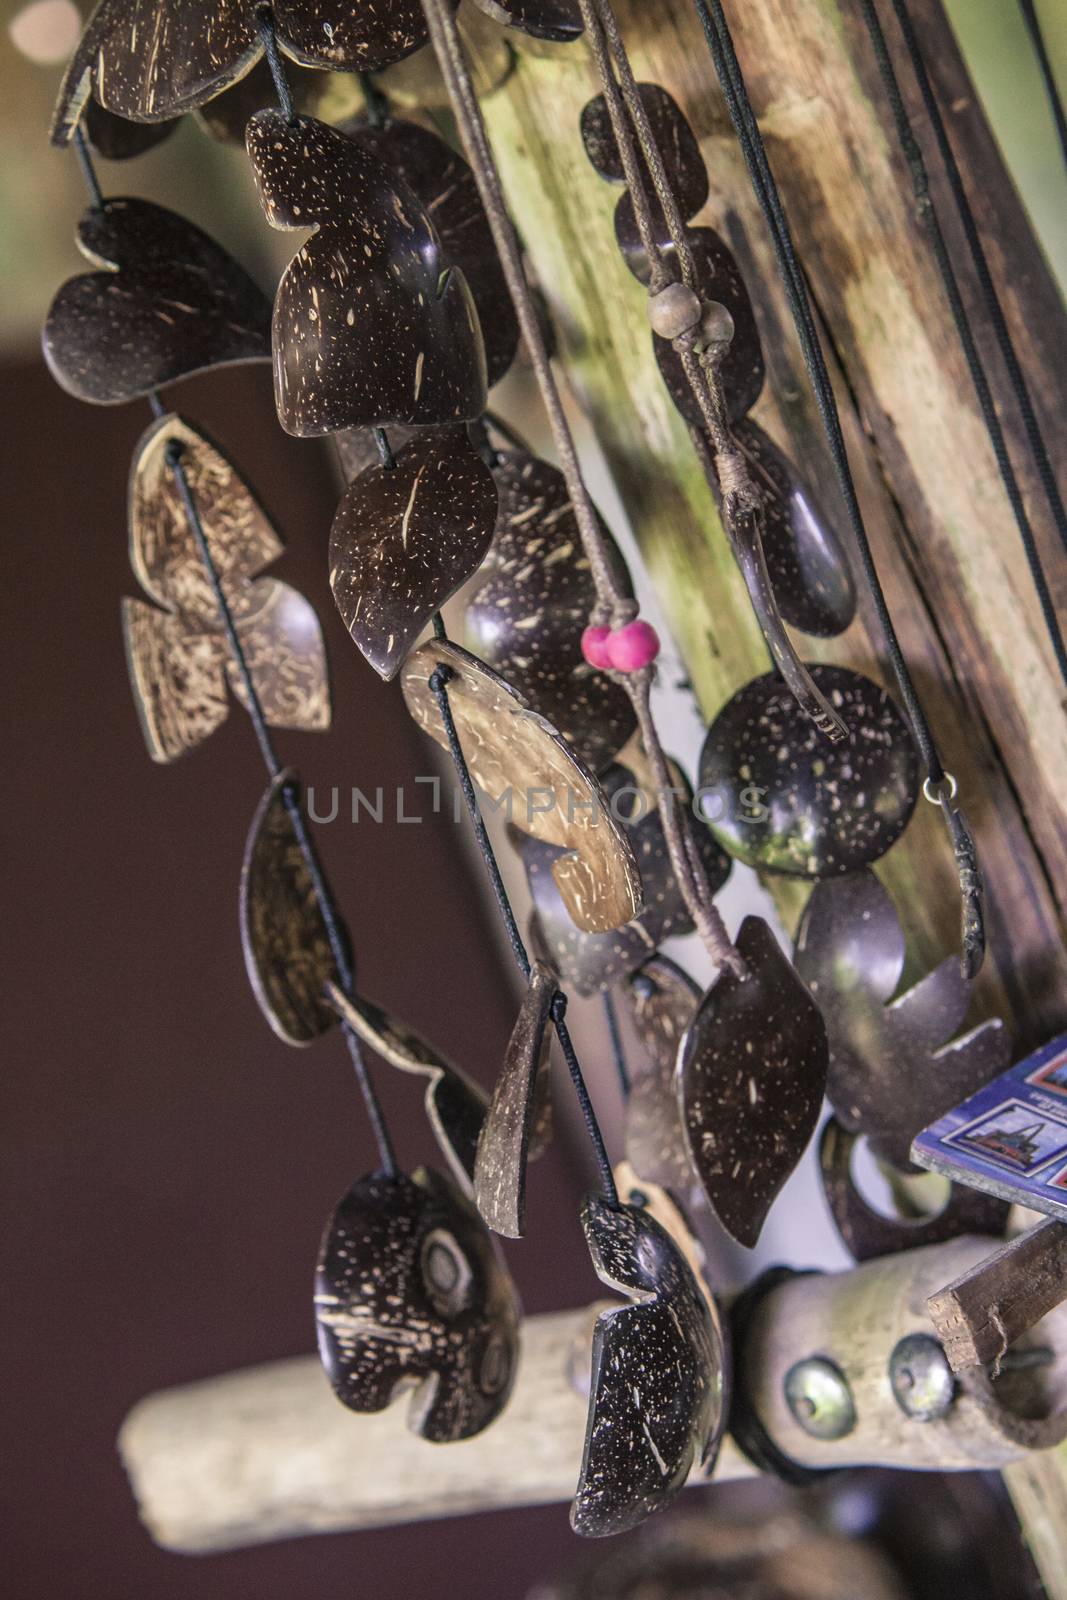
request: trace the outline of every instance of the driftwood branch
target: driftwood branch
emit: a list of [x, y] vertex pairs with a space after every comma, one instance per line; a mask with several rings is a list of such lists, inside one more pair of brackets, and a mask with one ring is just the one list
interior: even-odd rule
[[1067, 1298], [1067, 1226], [1050, 1218], [1019, 1236], [964, 1273], [960, 1278], [929, 1298], [927, 1308], [954, 1372], [1000, 1360], [1014, 1342]]
[[[119, 1446], [146, 1524], [157, 1543], [188, 1552], [244, 1546], [279, 1538], [442, 1517], [508, 1506], [566, 1501], [574, 1491], [585, 1430], [586, 1402], [580, 1388], [587, 1371], [593, 1308], [528, 1319], [517, 1391], [500, 1421], [478, 1438], [446, 1447], [429, 1444], [407, 1430], [405, 1397], [379, 1415], [355, 1416], [338, 1405], [312, 1357], [276, 1363], [151, 1395], [136, 1407], [122, 1428]], [[945, 1417], [924, 1424], [905, 1414], [893, 1397], [888, 1377], [890, 1353], [905, 1334], [932, 1331], [924, 1307], [934, 1286], [974, 1265], [989, 1252], [990, 1240], [965, 1239], [861, 1266], [843, 1274], [792, 1278], [768, 1295], [752, 1324], [745, 1351], [753, 1406], [776, 1444], [794, 1460], [814, 1468], [878, 1463], [903, 1468], [957, 1470], [999, 1467], [1067, 1435], [1067, 1309], [1053, 1315], [1042, 1329], [1042, 1343], [1055, 1349], [1056, 1363], [993, 1383], [982, 1370], [965, 1376]], [[836, 1442], [814, 1439], [796, 1421], [784, 1400], [784, 1375], [809, 1354], [827, 1357], [839, 1366], [852, 1390], [858, 1420], [851, 1433]], [[728, 1440], [714, 1474], [716, 1480], [748, 1475], [753, 1469]]]

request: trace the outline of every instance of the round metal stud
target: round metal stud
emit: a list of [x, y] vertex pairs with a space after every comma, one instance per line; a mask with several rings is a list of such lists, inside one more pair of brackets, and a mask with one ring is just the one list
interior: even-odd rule
[[936, 1338], [921, 1333], [904, 1336], [894, 1347], [889, 1360], [889, 1377], [895, 1400], [905, 1414], [918, 1422], [930, 1422], [942, 1418], [954, 1403], [956, 1391], [955, 1381], [942, 1346]]
[[825, 1357], [812, 1356], [799, 1361], [787, 1372], [784, 1382], [785, 1397], [793, 1417], [804, 1431], [815, 1438], [831, 1441], [846, 1437], [856, 1426], [856, 1409], [848, 1381], [837, 1364]]

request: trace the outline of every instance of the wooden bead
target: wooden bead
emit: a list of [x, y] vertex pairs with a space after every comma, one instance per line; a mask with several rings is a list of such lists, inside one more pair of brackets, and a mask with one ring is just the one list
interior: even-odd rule
[[653, 332], [665, 339], [672, 341], [701, 323], [702, 311], [701, 302], [694, 291], [681, 282], [674, 282], [649, 297], [648, 316]]

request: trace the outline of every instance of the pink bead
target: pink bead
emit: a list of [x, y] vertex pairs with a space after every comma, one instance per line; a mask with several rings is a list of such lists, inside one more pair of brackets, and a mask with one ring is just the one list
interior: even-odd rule
[[605, 626], [589, 626], [584, 631], [581, 638], [581, 647], [584, 658], [591, 665], [600, 670], [608, 670], [611, 664], [608, 657], [607, 646], [611, 630]]
[[627, 673], [637, 672], [650, 665], [658, 656], [661, 646], [656, 630], [646, 621], [638, 619], [627, 624], [610, 635], [606, 649], [609, 665], [616, 671]]

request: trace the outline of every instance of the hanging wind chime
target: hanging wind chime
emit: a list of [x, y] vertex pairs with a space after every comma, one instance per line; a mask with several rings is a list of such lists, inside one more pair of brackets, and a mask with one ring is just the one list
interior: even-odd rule
[[[624, 1008], [642, 1051], [627, 1077], [626, 1157], [640, 1181], [699, 1196], [732, 1239], [750, 1247], [815, 1131], [825, 1092], [835, 1108], [821, 1147], [826, 1192], [842, 1235], [858, 1259], [971, 1229], [1000, 1230], [1005, 1201], [961, 1186], [933, 1222], [898, 1225], [870, 1213], [851, 1181], [851, 1142], [865, 1136], [891, 1169], [908, 1170], [915, 1135], [1008, 1065], [1009, 1045], [999, 1023], [956, 1039], [984, 950], [981, 881], [973, 842], [896, 638], [872, 558], [803, 281], [719, 4], [699, 5], [723, 91], [769, 222], [830, 444], [852, 542], [847, 549], [801, 471], [749, 417], [766, 372], [749, 290], [723, 237], [695, 218], [708, 201], [708, 179], [693, 130], [663, 87], [636, 83], [610, 0], [477, 0], [494, 23], [591, 52], [603, 86], [573, 131], [600, 177], [622, 187], [613, 223], [619, 251], [648, 296], [649, 335], [668, 394], [688, 425], [773, 664], [731, 697], [709, 727], [697, 774], [708, 820], [694, 815], [689, 782], [661, 747], [649, 699], [660, 641], [639, 614], [623, 557], [589, 496], [559, 394], [543, 311], [528, 282], [451, 0], [278, 0], [274, 7], [214, 0], [100, 0], [63, 82], [52, 137], [75, 148], [90, 188], [77, 242], [93, 267], [58, 290], [43, 333], [47, 364], [66, 391], [97, 405], [146, 399], [154, 416], [134, 451], [129, 500], [130, 560], [141, 594], [122, 605], [133, 699], [152, 760], [171, 763], [221, 728], [235, 698], [250, 718], [268, 774], [240, 872], [240, 932], [250, 984], [269, 1027], [295, 1047], [338, 1028], [350, 1054], [378, 1147], [378, 1167], [348, 1186], [325, 1230], [313, 1288], [320, 1352], [336, 1396], [356, 1413], [380, 1410], [411, 1390], [410, 1428], [441, 1445], [478, 1434], [506, 1407], [519, 1360], [519, 1299], [491, 1234], [524, 1235], [526, 1167], [552, 1136], [548, 1081], [558, 1051], [578, 1097], [600, 1175], [579, 1216], [596, 1275], [625, 1302], [599, 1313], [593, 1333], [587, 1436], [571, 1519], [580, 1534], [614, 1534], [668, 1503], [695, 1467], [710, 1471], [730, 1416], [731, 1368], [720, 1308], [692, 1268], [690, 1241], [660, 1224], [637, 1185], [619, 1186], [566, 1021], [566, 988]], [[311, 836], [298, 777], [275, 752], [276, 731], [326, 729], [331, 704], [322, 635], [309, 602], [269, 572], [283, 545], [234, 463], [159, 393], [188, 376], [226, 363], [270, 360], [280, 425], [293, 436], [334, 436], [349, 479], [327, 536], [330, 588], [353, 643], [382, 680], [398, 679], [411, 717], [451, 757], [525, 991], [492, 1095], [356, 987], [355, 947]], [[190, 112], [213, 134], [242, 137], [267, 224], [306, 235], [269, 304], [239, 265], [195, 225], [158, 205], [102, 194], [90, 156], [135, 157]], [[905, 950], [895, 910], [870, 870], [905, 830], [921, 791], [943, 813], [960, 876], [963, 951], [897, 997]], [[714, 901], [734, 859], [814, 884], [792, 962], [757, 916], [730, 939]], [[786, 629], [832, 639], [852, 622], [860, 583], [875, 607], [901, 700], [853, 669], [804, 663]], [[431, 42], [466, 158], [425, 125], [398, 117], [372, 76]], [[402, 1169], [366, 1057], [419, 1078], [443, 1169]], [[488, 391], [509, 369], [522, 342], [545, 404], [559, 465], [530, 453], [487, 411]], [[508, 833], [532, 891], [533, 918], [523, 937], [479, 809], [478, 795], [515, 797]], [[696, 930], [718, 972], [705, 993], [659, 949], [666, 938]], [[338, 126], [319, 119], [331, 74], [359, 74], [364, 108]], [[465, 644], [447, 637], [441, 608], [473, 579], [465, 601]]]

